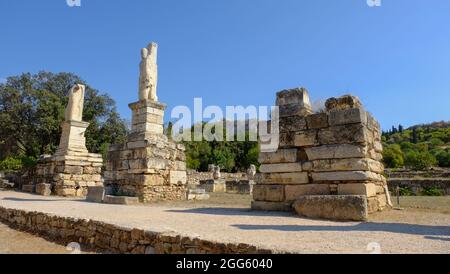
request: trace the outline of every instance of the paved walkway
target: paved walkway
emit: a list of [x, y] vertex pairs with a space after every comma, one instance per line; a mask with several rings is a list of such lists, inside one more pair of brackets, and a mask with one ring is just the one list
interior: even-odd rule
[[24, 193], [0, 191], [0, 206], [30, 211], [38, 211], [68, 217], [92, 219], [131, 228], [139, 228], [159, 232], [168, 231], [177, 233], [183, 236], [195, 236], [201, 239], [219, 241], [226, 243], [244, 243], [251, 244], [268, 249], [298, 253], [369, 253], [368, 246], [378, 251], [378, 246], [382, 253], [445, 253], [450, 254], [450, 215], [435, 213], [424, 221], [400, 221], [395, 222], [377, 221], [366, 223], [321, 221], [301, 218], [291, 214], [283, 213], [253, 212], [248, 209], [230, 208], [191, 208], [160, 206], [119, 206], [89, 203], [81, 200], [38, 196]]

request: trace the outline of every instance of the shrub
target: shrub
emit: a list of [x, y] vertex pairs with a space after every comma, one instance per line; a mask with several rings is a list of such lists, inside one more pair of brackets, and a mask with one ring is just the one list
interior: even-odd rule
[[410, 168], [414, 170], [424, 170], [431, 167], [436, 165], [437, 164], [437, 160], [436, 159], [430, 152], [426, 151], [422, 152], [414, 151], [409, 151], [405, 156], [405, 165]]
[[400, 188], [399, 192], [400, 196], [415, 196], [415, 195], [411, 190], [410, 188], [406, 187], [400, 187]]
[[422, 195], [427, 196], [442, 196], [444, 195], [443, 191], [435, 187], [431, 187], [429, 188], [424, 188], [422, 192]]
[[384, 160], [384, 162], [388, 168], [398, 168], [403, 166], [404, 164], [404, 160], [402, 151], [400, 146], [396, 144], [392, 145], [390, 145], [386, 147], [383, 154]]
[[36, 163], [36, 159], [32, 157], [25, 157], [17, 156], [15, 157], [8, 157], [2, 161], [0, 161], [0, 171], [9, 172], [16, 172], [21, 170], [25, 168], [29, 168], [33, 167]]

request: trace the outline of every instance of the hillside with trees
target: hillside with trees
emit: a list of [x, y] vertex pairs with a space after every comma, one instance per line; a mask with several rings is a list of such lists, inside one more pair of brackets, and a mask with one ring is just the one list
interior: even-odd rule
[[384, 146], [384, 161], [387, 168], [400, 168], [405, 167], [414, 170], [425, 170], [433, 166], [446, 167], [450, 167], [450, 122], [446, 122], [442, 121], [429, 124], [418, 125], [405, 129], [401, 125], [383, 133], [382, 139]]

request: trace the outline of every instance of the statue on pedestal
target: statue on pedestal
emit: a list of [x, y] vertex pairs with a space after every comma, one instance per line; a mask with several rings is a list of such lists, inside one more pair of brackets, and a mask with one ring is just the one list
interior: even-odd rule
[[140, 65], [139, 91], [139, 101], [145, 100], [158, 101], [157, 92], [158, 71], [157, 64], [157, 51], [158, 47], [156, 43], [151, 43], [148, 47], [141, 50], [141, 57], [142, 59]]
[[83, 109], [84, 104], [85, 86], [80, 84], [77, 84], [73, 86], [69, 92], [69, 100], [65, 113], [65, 121], [69, 122], [70, 121], [82, 121]]

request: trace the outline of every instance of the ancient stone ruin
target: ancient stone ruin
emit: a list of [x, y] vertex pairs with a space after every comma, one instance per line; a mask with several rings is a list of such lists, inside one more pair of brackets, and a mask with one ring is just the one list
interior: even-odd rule
[[389, 192], [387, 190], [387, 182], [383, 174], [381, 134], [380, 125], [363, 107], [359, 99], [350, 95], [327, 100], [325, 112], [313, 113], [307, 91], [303, 89], [292, 89], [277, 93], [277, 105], [279, 109], [279, 149], [275, 152], [260, 152], [260, 158], [262, 176], [254, 188], [252, 209], [266, 210], [289, 211], [294, 206], [296, 211], [302, 216], [336, 219], [363, 220], [367, 218], [367, 214], [382, 210], [390, 204]]
[[172, 142], [163, 134], [164, 112], [167, 106], [157, 101], [156, 93], [157, 83], [157, 46], [154, 42], [142, 50], [142, 60], [140, 66], [139, 89], [139, 101], [128, 105], [132, 111], [132, 129], [125, 143], [110, 146], [106, 162], [105, 185], [113, 189], [113, 194], [119, 196], [125, 196], [138, 197], [139, 201], [145, 203], [163, 200], [177, 200], [186, 199], [186, 177], [185, 149], [183, 145]]
[[35, 192], [39, 194], [47, 196], [53, 194], [60, 196], [86, 196], [88, 187], [104, 185], [101, 175], [101, 171], [103, 163], [102, 156], [98, 154], [89, 153], [86, 147], [86, 140], [84, 134], [90, 123], [83, 122], [82, 118], [84, 102], [85, 86], [81, 85], [74, 85], [69, 93], [69, 101], [65, 113], [65, 120], [62, 125], [62, 134], [59, 147], [56, 153], [52, 156], [43, 156], [38, 162], [37, 166], [28, 174], [27, 183], [22, 186], [22, 190], [29, 192]]

